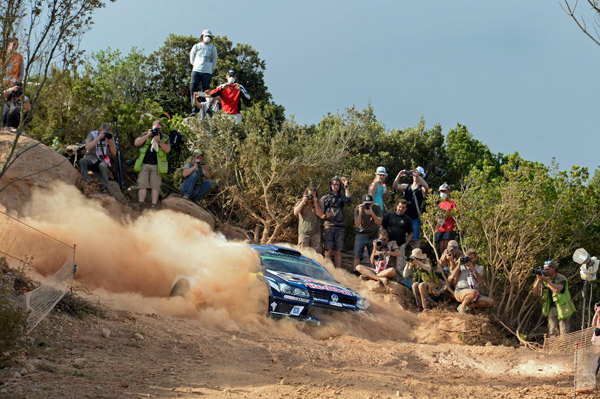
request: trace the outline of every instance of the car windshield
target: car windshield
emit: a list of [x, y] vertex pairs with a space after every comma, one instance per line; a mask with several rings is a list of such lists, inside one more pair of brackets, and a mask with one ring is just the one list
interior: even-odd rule
[[295, 274], [309, 277], [334, 283], [338, 283], [324, 267], [317, 263], [309, 260], [274, 257], [266, 255], [261, 257], [263, 266], [269, 270]]

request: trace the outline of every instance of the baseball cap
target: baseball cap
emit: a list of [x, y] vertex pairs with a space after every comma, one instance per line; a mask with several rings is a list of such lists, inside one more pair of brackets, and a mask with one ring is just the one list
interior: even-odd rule
[[373, 198], [370, 194], [366, 194], [363, 198], [363, 203], [369, 202], [373, 202]]
[[201, 35], [205, 36], [209, 36], [212, 37], [212, 34], [210, 30], [206, 29], [204, 29], [201, 34]]
[[375, 174], [378, 175], [383, 175], [387, 176], [386, 168], [382, 166], [381, 166], [377, 168]]
[[544, 266], [545, 268], [548, 267], [555, 269], [556, 269], [556, 264], [552, 261], [550, 260], [548, 260], [544, 262]]
[[236, 71], [234, 69], [230, 69], [229, 71], [228, 69], [227, 75], [229, 76], [236, 75]]
[[199, 156], [203, 156], [204, 154], [204, 152], [200, 150], [198, 150], [194, 152], [193, 155], [195, 157]]
[[446, 183], [442, 184], [439, 188], [439, 191], [451, 191], [451, 190], [450, 186]]
[[423, 177], [427, 176], [426, 175], [424, 168], [420, 166], [419, 166], [416, 168], [419, 173], [422, 174]]

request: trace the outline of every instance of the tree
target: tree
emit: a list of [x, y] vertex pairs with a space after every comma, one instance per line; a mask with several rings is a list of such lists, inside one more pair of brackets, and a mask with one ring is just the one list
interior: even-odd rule
[[[563, 9], [572, 19], [587, 37], [588, 36], [595, 44], [600, 46], [600, 35], [598, 29], [600, 26], [600, 22], [599, 18], [600, 14], [600, 6], [597, 0], [585, 0], [589, 7], [584, 12], [588, 14], [587, 17], [582, 14], [578, 16], [575, 14], [578, 4], [578, 0], [564, 0], [564, 5]], [[586, 19], [593, 19], [592, 25], [594, 29], [594, 33], [591, 33], [588, 29]]]

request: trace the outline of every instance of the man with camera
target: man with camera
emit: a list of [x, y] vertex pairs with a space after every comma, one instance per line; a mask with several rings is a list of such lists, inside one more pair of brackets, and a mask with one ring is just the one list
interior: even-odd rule
[[180, 186], [180, 192], [183, 198], [194, 202], [199, 206], [201, 200], [211, 188], [212, 184], [210, 171], [209, 172], [203, 159], [203, 152], [198, 151], [193, 154], [193, 160], [183, 166], [182, 171], [183, 182]]
[[412, 221], [406, 214], [408, 204], [406, 200], [401, 199], [398, 203], [394, 212], [387, 213], [383, 218], [381, 226], [389, 232], [390, 239], [396, 242], [400, 249], [401, 255], [395, 259], [397, 259], [397, 264], [395, 265], [397, 272], [397, 276], [400, 276], [405, 264], [405, 251], [406, 243], [411, 241], [413, 235], [412, 228]]
[[[326, 258], [330, 259], [333, 251], [335, 251], [335, 267], [341, 268], [342, 258], [341, 252], [344, 246], [345, 230], [344, 206], [351, 201], [351, 195], [349, 189], [349, 183], [347, 178], [343, 176], [342, 177], [334, 176], [329, 183], [329, 193], [321, 198], [323, 205], [323, 217], [324, 221], [323, 238], [323, 244]], [[344, 192], [342, 192], [342, 184], [344, 188]]]
[[31, 109], [29, 98], [23, 94], [22, 83], [18, 82], [17, 84], [3, 91], [3, 93], [6, 102], [4, 106], [2, 122], [2, 126], [15, 129], [18, 128], [21, 120], [21, 112], [23, 112], [23, 117], [26, 118]]
[[318, 193], [316, 187], [310, 185], [305, 191], [302, 199], [296, 205], [293, 211], [294, 215], [299, 217], [298, 228], [298, 245], [302, 247], [312, 247], [317, 253], [321, 253], [321, 233], [320, 220], [323, 216], [323, 204], [322, 200], [318, 198]]
[[85, 182], [89, 183], [88, 169], [99, 173], [102, 184], [101, 191], [104, 194], [109, 193], [108, 184], [110, 161], [110, 154], [115, 156], [117, 152], [115, 144], [113, 140], [113, 136], [110, 131], [111, 125], [104, 122], [97, 131], [91, 131], [87, 136], [85, 144], [86, 153], [83, 158], [79, 161], [79, 166]]
[[[570, 303], [570, 294], [568, 288], [568, 283], [566, 277], [556, 272], [556, 264], [549, 260], [544, 263], [542, 270], [534, 269], [531, 273], [536, 276], [536, 280], [533, 285], [532, 293], [537, 296], [543, 296], [544, 300], [542, 311], [543, 316], [548, 317], [548, 332], [549, 336], [563, 335], [570, 332], [570, 317], [572, 316], [574, 308], [570, 310], [563, 308], [561, 303], [562, 295], [567, 295]], [[557, 308], [561, 305], [561, 309]]]
[[370, 267], [359, 264], [354, 269], [363, 276], [369, 279], [378, 280], [385, 278], [392, 280], [396, 274], [395, 267], [396, 263], [396, 258], [401, 255], [400, 249], [395, 241], [389, 239], [389, 233], [384, 229], [380, 229], [377, 239], [373, 241], [372, 245], [373, 249], [370, 259]]
[[439, 269], [448, 277], [459, 265], [459, 259], [464, 256], [462, 252], [459, 248], [458, 242], [454, 240], [450, 240], [446, 249], [442, 254], [439, 260], [438, 265]]
[[366, 194], [363, 198], [362, 203], [356, 206], [355, 215], [354, 221], [355, 229], [354, 264], [354, 269], [358, 266], [365, 248], [366, 246], [369, 256], [371, 256], [373, 251], [373, 243], [377, 236], [382, 220], [382, 210], [380, 206], [374, 203], [373, 198], [370, 194]]
[[466, 256], [459, 258], [460, 265], [454, 269], [450, 275], [449, 281], [457, 284], [454, 293], [454, 297], [460, 304], [457, 309], [459, 313], [463, 314], [467, 312], [470, 308], [489, 307], [493, 306], [494, 300], [490, 297], [482, 295], [479, 290], [480, 286], [484, 285], [483, 274], [483, 266], [476, 265], [478, 257], [476, 250], [471, 249], [466, 251]]
[[139, 156], [135, 163], [134, 170], [139, 173], [137, 182], [138, 186], [138, 209], [142, 210], [146, 199], [147, 189], [151, 189], [151, 198], [152, 208], [156, 208], [158, 202], [162, 180], [161, 175], [168, 173], [167, 153], [171, 151], [169, 136], [162, 133], [162, 121], [156, 120], [148, 131], [135, 139], [134, 145], [140, 148]]
[[414, 295], [417, 307], [422, 311], [426, 311], [430, 310], [429, 299], [437, 299], [440, 295], [442, 291], [440, 281], [432, 267], [431, 262], [425, 253], [419, 248], [413, 248], [411, 255], [408, 259], [403, 271], [403, 277], [406, 279], [412, 279], [412, 283], [410, 287]]
[[[411, 218], [412, 222], [412, 229], [413, 235], [411, 245], [414, 249], [420, 246], [419, 240], [420, 236], [419, 234], [420, 226], [421, 208], [429, 187], [427, 183], [424, 179], [425, 175], [425, 170], [419, 166], [412, 170], [401, 170], [396, 177], [393, 183], [392, 188], [403, 193], [403, 197], [407, 202], [408, 206], [406, 212], [407, 216]], [[406, 176], [412, 177], [412, 184], [399, 184], [400, 178]]]
[[199, 43], [195, 44], [190, 51], [190, 63], [193, 67], [191, 76], [190, 91], [192, 106], [192, 114], [194, 115], [200, 110], [194, 102], [196, 93], [200, 90], [205, 91], [209, 89], [211, 84], [212, 76], [217, 64], [218, 54], [216, 46], [211, 43], [212, 39], [212, 32], [206, 29], [202, 31]]

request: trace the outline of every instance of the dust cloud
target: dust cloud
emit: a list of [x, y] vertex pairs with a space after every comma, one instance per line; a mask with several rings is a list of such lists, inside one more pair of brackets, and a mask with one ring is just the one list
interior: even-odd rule
[[[144, 213], [136, 219], [129, 219], [120, 222], [113, 219], [99, 201], [87, 198], [74, 187], [60, 183], [52, 190], [36, 190], [24, 210], [24, 221], [62, 241], [77, 244], [76, 259], [76, 287], [85, 287], [114, 308], [144, 313], [154, 313], [177, 317], [197, 317], [207, 324], [232, 330], [249, 329], [272, 331], [274, 322], [263, 317], [267, 309], [267, 288], [260, 279], [253, 278], [253, 272], [258, 271], [260, 259], [247, 243], [228, 242], [222, 235], [212, 232], [208, 225], [190, 216], [167, 210]], [[417, 318], [396, 303], [382, 301], [382, 297], [362, 287], [359, 279], [345, 271], [335, 269], [332, 264], [313, 250], [300, 249], [303, 253], [324, 265], [340, 283], [353, 289], [371, 301], [371, 311], [360, 315], [348, 312], [318, 328], [311, 328], [293, 321], [281, 321], [277, 323], [278, 333], [293, 334], [308, 334], [317, 340], [348, 334], [374, 341], [383, 340], [411, 340], [411, 326]], [[169, 297], [172, 284], [178, 276], [185, 276], [191, 282], [191, 289], [185, 297]]]

